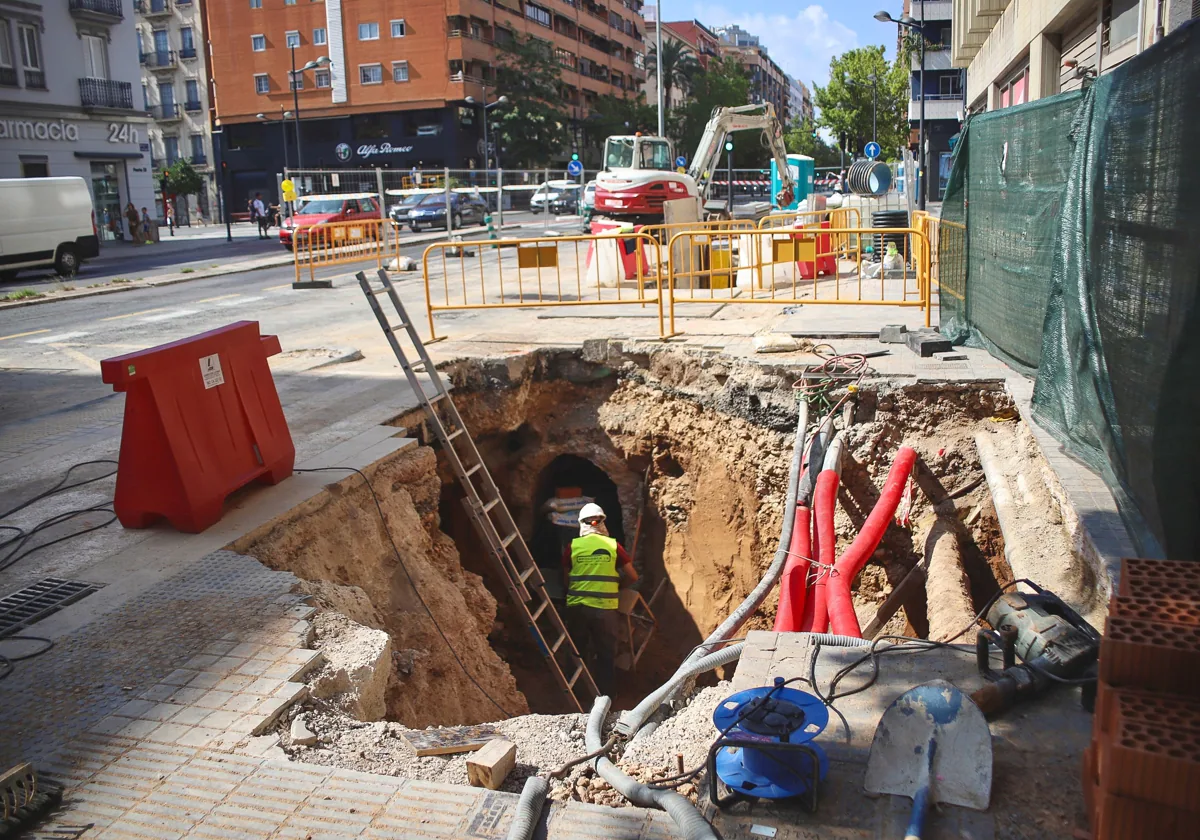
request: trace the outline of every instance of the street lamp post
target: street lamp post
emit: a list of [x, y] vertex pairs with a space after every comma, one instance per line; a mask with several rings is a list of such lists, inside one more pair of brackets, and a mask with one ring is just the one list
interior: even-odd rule
[[918, 175], [919, 192], [918, 197], [918, 206], [923, 212], [926, 208], [927, 190], [927, 157], [925, 125], [925, 96], [924, 77], [925, 71], [924, 4], [922, 0], [919, 21], [906, 14], [897, 19], [885, 11], [877, 12], [874, 17], [881, 22], [892, 23], [916, 32], [919, 42], [919, 79], [918, 83], [920, 100], [919, 122]]
[[[288, 145], [286, 133], [286, 120], [292, 117], [292, 112], [285, 110], [280, 106], [281, 117], [280, 121], [281, 133], [284, 155], [284, 170], [289, 169], [288, 156]], [[267, 121], [268, 117], [263, 113], [259, 113], [255, 116], [260, 120]]]
[[657, 113], [657, 132], [659, 137], [665, 137], [665, 111], [663, 71], [662, 40], [662, 15], [661, 0], [656, 0], [656, 15], [655, 19], [656, 33], [656, 49]]
[[[486, 103], [486, 89], [483, 102], [478, 102], [471, 96], [464, 97], [467, 104], [479, 104], [482, 112], [483, 136], [485, 146], [484, 151], [484, 172], [488, 169], [490, 146], [490, 137], [487, 113], [491, 110], [509, 101], [507, 95], [502, 95], [495, 101], [489, 104]], [[497, 147], [496, 154], [497, 169], [499, 167], [499, 150]]]
[[291, 73], [289, 77], [293, 95], [294, 106], [293, 111], [297, 151], [297, 170], [303, 170], [302, 147], [300, 128], [300, 113], [298, 97], [297, 79], [302, 77], [303, 73], [309, 70], [330, 66], [333, 62], [325, 55], [307, 63], [297, 70], [295, 60], [296, 45], [292, 45], [290, 49], [291, 59]]

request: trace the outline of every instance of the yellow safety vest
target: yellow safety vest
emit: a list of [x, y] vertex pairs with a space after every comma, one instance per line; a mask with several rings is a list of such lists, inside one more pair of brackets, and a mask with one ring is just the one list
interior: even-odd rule
[[571, 544], [571, 566], [567, 596], [567, 606], [586, 606], [601, 609], [618, 609], [619, 576], [617, 572], [617, 540], [596, 533], [574, 539]]

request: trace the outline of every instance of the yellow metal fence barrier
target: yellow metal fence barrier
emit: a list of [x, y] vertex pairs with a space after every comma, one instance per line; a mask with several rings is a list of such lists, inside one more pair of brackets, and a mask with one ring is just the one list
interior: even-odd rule
[[[924, 308], [926, 327], [931, 323], [930, 248], [926, 232], [913, 228], [830, 228], [767, 228], [723, 234], [728, 243], [728, 262], [713, 249], [722, 245], [718, 235], [705, 231], [685, 231], [673, 236], [667, 249], [684, 257], [670, 262], [667, 289], [670, 304], [668, 314], [673, 334], [675, 303], [703, 302], [793, 304], [893, 305]], [[841, 237], [882, 236], [884, 242], [896, 242], [901, 260], [900, 269], [889, 271], [880, 263], [865, 264], [861, 259], [853, 259], [854, 269], [843, 273], [836, 250], [829, 244]]]
[[540, 307], [561, 307], [605, 305], [653, 305], [657, 306], [660, 337], [670, 336], [665, 323], [664, 286], [665, 275], [651, 267], [662, 265], [660, 241], [645, 232], [438, 243], [426, 247], [422, 261], [431, 340], [437, 340], [433, 314], [440, 311]]
[[960, 287], [965, 279], [966, 265], [966, 229], [964, 224], [943, 219], [923, 211], [915, 211], [913, 215], [913, 226], [924, 233], [928, 242], [928, 254], [924, 255], [930, 266], [930, 281], [940, 294], [944, 292], [963, 300], [963, 291]]
[[397, 248], [398, 240], [394, 223], [380, 219], [365, 219], [356, 221], [326, 223], [295, 229], [292, 234], [292, 243], [296, 282], [300, 282], [302, 269], [307, 268], [310, 281], [315, 280], [317, 270], [333, 265], [374, 260], [377, 266], [382, 266], [384, 258], [392, 256], [391, 252]]

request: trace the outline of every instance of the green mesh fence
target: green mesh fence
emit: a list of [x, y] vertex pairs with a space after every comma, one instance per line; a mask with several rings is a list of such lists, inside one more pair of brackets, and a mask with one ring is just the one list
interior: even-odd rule
[[982, 344], [1009, 361], [1037, 372], [1033, 406], [1036, 418], [1107, 478], [1142, 554], [1200, 559], [1200, 228], [1200, 109], [1200, 27], [1192, 23], [1092, 84], [1085, 93], [1060, 96], [972, 118], [959, 143], [942, 217], [965, 223], [965, 259], [942, 266], [942, 329], [958, 341]]

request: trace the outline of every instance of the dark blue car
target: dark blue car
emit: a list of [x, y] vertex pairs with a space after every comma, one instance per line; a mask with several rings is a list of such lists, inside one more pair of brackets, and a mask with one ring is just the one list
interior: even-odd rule
[[[428, 194], [407, 212], [407, 222], [412, 232], [418, 232], [423, 228], [446, 228], [446, 197], [444, 193]], [[488, 210], [485, 202], [478, 196], [460, 193], [451, 193], [450, 198], [451, 221], [453, 230], [468, 225], [482, 225]]]

